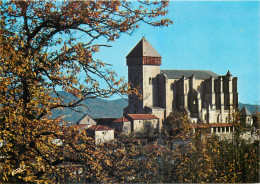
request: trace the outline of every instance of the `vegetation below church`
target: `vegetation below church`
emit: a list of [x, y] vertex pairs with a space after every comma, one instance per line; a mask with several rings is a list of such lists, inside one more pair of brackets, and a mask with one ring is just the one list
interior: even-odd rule
[[[152, 2], [106, 1], [23, 1], [0, 1], [0, 92], [0, 182], [11, 183], [56, 183], [66, 181], [76, 181], [75, 173], [80, 172], [84, 175], [84, 182], [104, 182], [111, 181], [118, 176], [109, 176], [109, 170], [103, 169], [103, 163], [110, 162], [105, 150], [96, 149], [92, 139], [84, 133], [80, 134], [72, 127], [67, 127], [62, 116], [52, 117], [53, 111], [67, 108], [75, 112], [79, 106], [84, 106], [83, 101], [87, 99], [99, 98], [107, 98], [114, 94], [138, 94], [137, 89], [132, 89], [122, 78], [118, 78], [115, 72], [111, 70], [111, 65], [93, 56], [103, 47], [109, 47], [109, 43], [114, 41], [124, 34], [129, 34], [138, 28], [141, 23], [157, 27], [170, 25], [172, 21], [164, 17], [167, 13], [168, 2]], [[57, 90], [62, 90], [74, 97], [68, 100]]]
[[[219, 137], [211, 135], [209, 136], [202, 132], [197, 133], [187, 139], [182, 139], [174, 148], [165, 146], [165, 147], [156, 144], [143, 146], [140, 143], [133, 135], [128, 136], [122, 135], [115, 141], [102, 144], [99, 148], [107, 151], [106, 159], [109, 161], [103, 165], [103, 168], [110, 171], [108, 177], [110, 182], [135, 182], [156, 183], [160, 182], [167, 183], [239, 183], [254, 183], [259, 182], [259, 141], [248, 142], [238, 136], [239, 135], [238, 130], [231, 140], [219, 139]], [[174, 138], [172, 142], [176, 141]], [[116, 178], [112, 177], [116, 175]]]

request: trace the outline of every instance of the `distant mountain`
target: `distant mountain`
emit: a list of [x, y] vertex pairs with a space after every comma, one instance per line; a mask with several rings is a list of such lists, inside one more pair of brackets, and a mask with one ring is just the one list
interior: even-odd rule
[[[53, 113], [53, 117], [56, 117], [62, 115], [64, 118], [64, 120], [69, 121], [74, 123], [78, 121], [84, 114], [88, 114], [93, 118], [117, 118], [122, 117], [123, 111], [124, 108], [128, 105], [128, 101], [127, 100], [122, 98], [120, 99], [114, 100], [110, 100], [98, 98], [94, 98], [92, 99], [88, 99], [81, 103], [89, 108], [81, 107], [77, 107], [76, 110], [82, 112], [76, 112], [68, 108], [67, 108], [63, 110], [55, 110]], [[255, 112], [257, 106], [255, 105], [239, 103], [239, 109], [241, 109], [244, 105], [251, 113]], [[74, 100], [77, 100], [73, 96], [69, 94], [64, 92], [60, 92], [65, 98], [66, 102]], [[258, 110], [260, 108], [259, 104], [258, 106]]]
[[[64, 120], [69, 121], [74, 123], [78, 121], [84, 114], [88, 114], [93, 118], [117, 118], [122, 117], [123, 113], [123, 109], [128, 105], [128, 101], [122, 98], [121, 99], [113, 100], [109, 100], [98, 98], [94, 98], [92, 99], [88, 99], [80, 103], [89, 108], [82, 107], [78, 107], [74, 109], [81, 112], [76, 112], [69, 108], [65, 108], [64, 110], [54, 110], [53, 113], [53, 117], [62, 116], [64, 117]], [[73, 100], [74, 99], [70, 96], [65, 101]]]

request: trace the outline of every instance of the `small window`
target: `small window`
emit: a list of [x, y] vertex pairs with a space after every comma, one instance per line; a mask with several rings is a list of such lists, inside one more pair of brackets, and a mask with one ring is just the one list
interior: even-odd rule
[[149, 85], [153, 84], [152, 83], [152, 80], [150, 76], [149, 81]]
[[139, 120], [139, 123], [141, 123], [141, 120]]
[[105, 132], [102, 132], [102, 134], [105, 134]]

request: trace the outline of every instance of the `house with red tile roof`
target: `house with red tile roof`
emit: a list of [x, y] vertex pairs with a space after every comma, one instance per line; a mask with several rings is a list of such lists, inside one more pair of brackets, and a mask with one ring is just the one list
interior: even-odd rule
[[108, 127], [101, 125], [94, 125], [90, 126], [90, 127], [86, 129], [86, 131], [90, 137], [94, 138], [95, 140], [96, 145], [100, 144], [104, 142], [113, 140], [114, 138], [114, 129], [110, 127]]
[[152, 125], [155, 130], [159, 131], [159, 125], [160, 127], [159, 118], [154, 115], [150, 114], [126, 114], [126, 118], [130, 120], [131, 124], [131, 132], [133, 132], [133, 133], [144, 128], [144, 122], [148, 121], [151, 122]]
[[123, 132], [121, 133], [129, 134], [131, 131], [131, 123], [127, 118], [123, 116], [123, 117], [116, 119], [112, 122], [112, 124], [117, 132]]

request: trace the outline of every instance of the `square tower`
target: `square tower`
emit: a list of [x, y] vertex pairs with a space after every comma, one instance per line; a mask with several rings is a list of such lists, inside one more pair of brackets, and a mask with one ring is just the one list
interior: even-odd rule
[[161, 56], [151, 45], [147, 40], [143, 37], [139, 42], [126, 57], [126, 63], [128, 66], [128, 81], [132, 87], [136, 88], [140, 88], [141, 97], [134, 95], [129, 95], [128, 106], [124, 111], [127, 113], [144, 113], [144, 107], [147, 106], [154, 107], [152, 106], [157, 106], [158, 102], [158, 84], [157, 77], [159, 73], [160, 75]]

